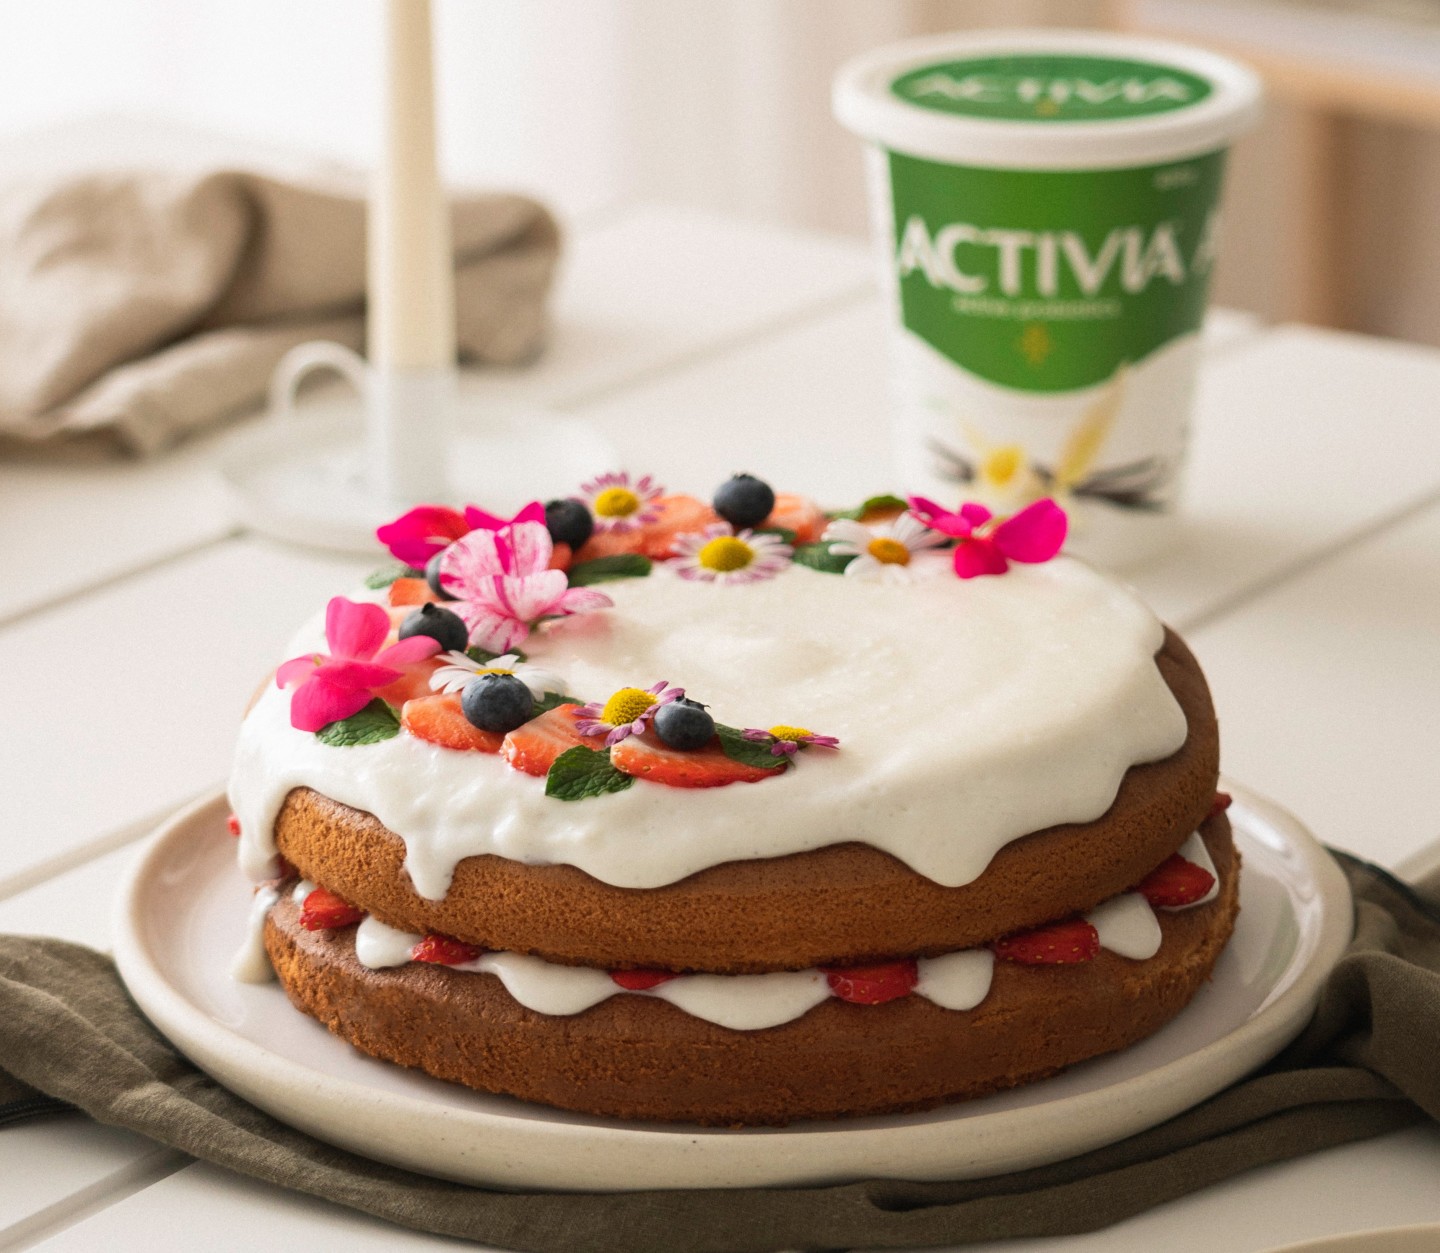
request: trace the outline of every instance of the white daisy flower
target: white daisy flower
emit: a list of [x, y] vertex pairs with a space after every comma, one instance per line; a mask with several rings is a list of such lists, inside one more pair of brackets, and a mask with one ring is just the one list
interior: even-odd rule
[[565, 694], [566, 682], [558, 675], [521, 662], [516, 654], [505, 654], [484, 662], [478, 662], [464, 652], [450, 651], [443, 654], [441, 658], [446, 664], [435, 671], [430, 680], [431, 689], [448, 694], [459, 692], [478, 677], [493, 674], [512, 675], [521, 680], [538, 701], [546, 692]]
[[675, 540], [673, 565], [680, 576], [692, 580], [722, 583], [746, 583], [773, 577], [788, 567], [794, 551], [779, 536], [745, 529], [737, 533], [725, 522], [710, 525], [702, 532], [679, 535]]
[[934, 550], [948, 544], [948, 537], [930, 529], [907, 512], [887, 522], [868, 525], [850, 519], [835, 519], [826, 529], [824, 539], [831, 542], [831, 552], [840, 555], [851, 555], [855, 558], [844, 568], [847, 576], [873, 581], [907, 582], [936, 575], [950, 568], [950, 554]]

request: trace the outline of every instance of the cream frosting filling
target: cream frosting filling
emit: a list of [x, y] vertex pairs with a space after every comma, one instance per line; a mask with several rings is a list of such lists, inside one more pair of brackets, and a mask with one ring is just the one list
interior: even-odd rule
[[[745, 975], [685, 974], [645, 990], [622, 989], [605, 970], [552, 963], [530, 955], [490, 951], [447, 969], [496, 975], [514, 1000], [532, 1011], [557, 1017], [577, 1014], [615, 995], [640, 995], [668, 1001], [693, 1016], [735, 1031], [759, 1030], [795, 1020], [832, 995], [825, 973], [817, 969]], [[989, 993], [996, 958], [988, 948], [975, 948], [918, 960], [915, 993], [950, 1011], [968, 1011], [980, 1005]], [[1084, 916], [1097, 930], [1101, 947], [1134, 961], [1146, 960], [1159, 951], [1162, 935], [1156, 912], [1139, 892], [1128, 892], [1111, 899]], [[414, 964], [411, 951], [425, 938], [366, 916], [357, 926], [354, 943], [357, 960], [368, 969], [379, 970]], [[260, 978], [241, 976], [241, 967], [254, 974], [252, 962], [265, 916], [278, 898], [273, 888], [258, 891], [252, 909], [250, 931], [232, 970], [235, 979], [257, 983], [270, 974], [262, 945], [257, 951], [266, 971]], [[1188, 839], [1181, 854], [1217, 877], [1210, 893], [1202, 900], [1166, 912], [1195, 907], [1218, 896], [1218, 875], [1198, 832]], [[298, 905], [313, 885], [304, 880], [292, 891]]]
[[[270, 685], [241, 728], [230, 797], [241, 824], [241, 865], [257, 881], [273, 874], [274, 822], [288, 792], [302, 785], [375, 817], [406, 842], [406, 868], [419, 895], [442, 899], [458, 861], [490, 853], [527, 864], [570, 864], [615, 887], [657, 888], [723, 862], [780, 856], [853, 840], [884, 849], [935, 882], [953, 887], [975, 880], [1005, 843], [1053, 824], [1092, 822], [1108, 809], [1128, 768], [1176, 752], [1186, 737], [1185, 717], [1154, 662], [1164, 628], [1129, 589], [1072, 558], [1041, 565], [1012, 567], [1004, 576], [961, 580], [946, 576], [901, 585], [870, 583], [793, 566], [765, 582], [729, 586], [683, 580], [661, 565], [650, 577], [607, 583], [614, 609], [542, 624], [524, 645], [533, 663], [564, 676], [572, 694], [601, 701], [619, 687], [668, 680], [710, 705], [717, 720], [739, 727], [799, 724], [841, 739], [840, 752], [805, 752], [795, 767], [773, 780], [708, 789], [678, 789], [640, 781], [626, 791], [573, 803], [547, 798], [542, 781], [509, 768], [498, 755], [443, 749], [406, 734], [366, 747], [333, 748], [289, 726], [289, 694]], [[294, 643], [294, 654], [324, 646], [314, 624]]]

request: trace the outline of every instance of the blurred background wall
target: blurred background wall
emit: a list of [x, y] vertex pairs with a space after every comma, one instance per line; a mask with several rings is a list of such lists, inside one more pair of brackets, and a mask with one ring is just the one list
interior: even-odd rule
[[[1174, 32], [1260, 59], [1275, 92], [1265, 123], [1236, 152], [1217, 298], [1275, 319], [1300, 318], [1440, 344], [1440, 53], [1440, 2], [1431, 0], [730, 0], [437, 0], [444, 160], [452, 181], [517, 186], [538, 192], [572, 216], [595, 215], [628, 200], [655, 199], [792, 226], [861, 235], [866, 225], [858, 146], [829, 116], [829, 83], [836, 65], [860, 50], [918, 33], [995, 25], [1114, 25]], [[375, 139], [379, 8], [375, 0], [49, 0], [0, 8], [0, 178], [61, 165], [176, 160], [365, 164]]]

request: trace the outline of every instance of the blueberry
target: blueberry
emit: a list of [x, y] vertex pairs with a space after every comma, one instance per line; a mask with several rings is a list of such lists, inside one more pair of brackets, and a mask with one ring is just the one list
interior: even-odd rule
[[443, 588], [440, 581], [440, 563], [444, 550], [440, 551], [430, 558], [425, 567], [425, 579], [432, 592], [441, 599], [448, 602], [457, 599]]
[[454, 612], [436, 605], [426, 603], [405, 618], [398, 629], [398, 638], [405, 639], [416, 635], [432, 637], [447, 651], [464, 651], [468, 643], [468, 629], [464, 621]]
[[546, 525], [554, 542], [567, 544], [572, 550], [578, 550], [592, 535], [594, 528], [594, 519], [588, 507], [580, 501], [572, 498], [550, 500], [545, 506]]
[[709, 743], [715, 733], [715, 722], [704, 706], [696, 702], [682, 699], [664, 705], [656, 711], [653, 721], [656, 732], [663, 743], [676, 750], [689, 751], [702, 748]]
[[776, 498], [772, 487], [750, 474], [737, 474], [720, 486], [713, 498], [713, 507], [725, 520], [738, 529], [757, 526], [773, 513]]
[[527, 685], [513, 675], [491, 674], [478, 677], [463, 689], [461, 700], [462, 711], [469, 722], [480, 729], [498, 734], [508, 733], [531, 719], [534, 713], [534, 700]]

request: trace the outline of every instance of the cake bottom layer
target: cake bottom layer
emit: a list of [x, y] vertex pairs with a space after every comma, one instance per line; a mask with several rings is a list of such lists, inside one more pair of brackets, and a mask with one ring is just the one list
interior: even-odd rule
[[757, 1031], [730, 1031], [645, 994], [616, 996], [573, 1016], [542, 1015], [517, 1003], [495, 975], [422, 964], [370, 971], [355, 956], [353, 930], [312, 932], [299, 927], [299, 908], [286, 896], [269, 912], [264, 935], [266, 950], [292, 1002], [365, 1053], [468, 1086], [589, 1114], [713, 1125], [782, 1125], [791, 1121], [909, 1111], [974, 1097], [1045, 1077], [1083, 1060], [1126, 1047], [1156, 1031], [1183, 1009], [1207, 978], [1232, 931], [1238, 908], [1238, 859], [1224, 821], [1207, 824], [1206, 842], [1219, 875], [1219, 895], [1206, 905], [1160, 916], [1162, 944], [1155, 956], [1138, 962], [1107, 951], [1079, 966], [1033, 966], [997, 961], [990, 993], [971, 1011], [947, 1010], [918, 995], [867, 1006], [830, 998], [791, 1022]]

